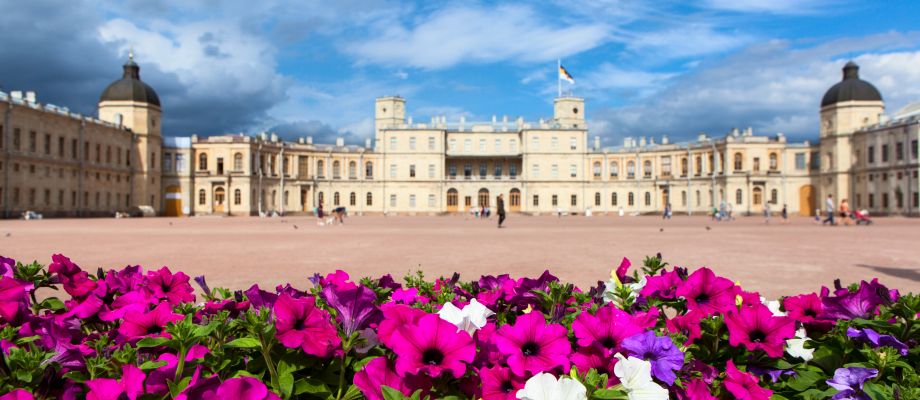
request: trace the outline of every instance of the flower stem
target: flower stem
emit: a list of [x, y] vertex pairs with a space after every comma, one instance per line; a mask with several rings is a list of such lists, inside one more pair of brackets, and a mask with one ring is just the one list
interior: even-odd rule
[[341, 360], [341, 367], [339, 379], [339, 385], [336, 397], [336, 400], [340, 400], [342, 398], [344, 385], [345, 385], [346, 359], [347, 355], [350, 349], [351, 341], [351, 335], [346, 340], [343, 345], [343, 354]]
[[276, 390], [280, 390], [280, 383], [277, 371], [271, 359], [270, 353], [271, 347], [265, 340], [264, 337], [260, 337], [262, 340], [262, 345], [260, 346], [261, 352], [265, 362], [271, 378], [271, 383], [273, 388], [276, 388]]
[[186, 347], [184, 344], [180, 346], [179, 356], [177, 361], [177, 365], [175, 377], [175, 382], [180, 382], [181, 378], [184, 371], [185, 362], [187, 351]]

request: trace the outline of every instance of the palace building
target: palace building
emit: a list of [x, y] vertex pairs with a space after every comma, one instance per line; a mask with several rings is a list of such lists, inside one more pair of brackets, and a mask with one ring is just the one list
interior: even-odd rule
[[320, 203], [327, 209], [344, 205], [350, 213], [433, 214], [466, 212], [475, 207], [494, 207], [498, 195], [503, 195], [508, 211], [535, 214], [561, 213], [628, 214], [660, 213], [668, 203], [675, 213], [706, 214], [724, 202], [737, 214], [760, 213], [767, 204], [776, 213], [786, 204], [790, 213], [813, 216], [829, 193], [836, 203], [847, 198], [853, 207], [879, 214], [920, 215], [918, 147], [920, 103], [915, 103], [888, 118], [880, 92], [858, 76], [858, 66], [851, 62], [843, 68], [843, 79], [826, 92], [820, 104], [819, 142], [789, 143], [784, 135], [755, 135], [752, 129], [735, 129], [721, 137], [700, 133], [695, 141], [672, 143], [666, 138], [626, 138], [621, 147], [601, 148], [599, 138], [589, 136], [584, 99], [573, 97], [555, 98], [552, 117], [534, 121], [493, 117], [490, 122], [450, 121], [439, 115], [422, 124], [407, 116], [406, 100], [398, 96], [377, 98], [375, 105], [375, 134], [363, 146], [315, 143], [309, 136], [293, 142], [280, 140], [275, 134], [163, 137], [160, 126], [163, 110], [155, 90], [140, 79], [140, 67], [130, 58], [120, 79], [105, 88], [98, 102], [98, 117], [81, 116], [61, 107], [39, 103], [32, 92], [0, 93], [0, 174], [0, 216], [13, 219], [28, 209], [49, 216], [108, 216], [140, 207], [165, 216], [200, 215], [256, 215], [264, 213], [311, 213]]

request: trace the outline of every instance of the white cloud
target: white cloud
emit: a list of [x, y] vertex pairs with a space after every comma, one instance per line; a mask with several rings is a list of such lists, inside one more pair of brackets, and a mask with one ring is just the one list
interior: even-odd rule
[[796, 14], [809, 14], [823, 10], [825, 13], [829, 9], [825, 6], [834, 5], [836, 8], [841, 6], [840, 2], [833, 3], [827, 0], [707, 0], [702, 3], [706, 7], [719, 10], [749, 13]]
[[378, 24], [373, 33], [359, 42], [354, 42], [347, 46], [345, 51], [357, 57], [360, 61], [432, 69], [442, 69], [463, 63], [526, 62], [541, 62], [578, 53], [596, 47], [608, 39], [608, 27], [600, 23], [574, 24], [560, 27], [527, 6], [505, 5], [490, 8], [464, 5], [444, 8], [436, 11], [426, 18], [413, 19], [409, 27], [399, 24]]
[[655, 30], [630, 32], [623, 34], [625, 44], [630, 52], [647, 57], [651, 56], [663, 60], [683, 58], [721, 53], [738, 48], [752, 41], [753, 37], [747, 34], [735, 31], [723, 32], [710, 23], [681, 21], [683, 22]]

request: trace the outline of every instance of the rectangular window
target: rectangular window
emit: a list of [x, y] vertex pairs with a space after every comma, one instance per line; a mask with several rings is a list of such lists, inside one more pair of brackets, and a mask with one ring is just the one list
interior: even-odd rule
[[577, 206], [577, 195], [573, 195], [575, 194], [571, 195], [571, 206]]
[[480, 139], [479, 142], [479, 152], [482, 153], [486, 153], [486, 139]]
[[436, 205], [436, 198], [434, 194], [429, 194], [428, 199], [428, 207], [430, 208], [434, 208]]
[[415, 149], [416, 151], [416, 139], [413, 135], [413, 137], [410, 137], [409, 144], [409, 149], [414, 151]]
[[509, 168], [509, 175], [511, 179], [516, 179], [517, 174], [517, 170], [516, 165], [510, 165]]
[[163, 163], [163, 171], [166, 172], [171, 172], [172, 170], [172, 153], [168, 152], [164, 152]]
[[449, 142], [449, 150], [453, 152], [457, 150], [457, 148], [456, 139], [450, 139]]
[[671, 158], [672, 157], [668, 156], [662, 158], [661, 161], [662, 171], [661, 169], [662, 176], [670, 176], [671, 174]]
[[45, 134], [44, 137], [44, 144], [43, 142], [44, 148], [44, 152], [47, 156], [51, 154], [51, 135], [49, 134]]
[[480, 163], [479, 166], [479, 174], [481, 179], [485, 179], [487, 174], [487, 164], [485, 163]]
[[554, 194], [553, 196], [552, 194], [552, 206], [558, 206], [558, 196]]
[[874, 208], [875, 206], [875, 200], [874, 195], [873, 193], [869, 193], [868, 196], [868, 203], [870, 208]]
[[472, 151], [472, 143], [471, 139], [465, 139], [464, 142], [464, 152], [466, 152], [468, 153]]
[[873, 146], [868, 146], [867, 153], [867, 160], [870, 164], [875, 162], [875, 147]]
[[551, 140], [551, 149], [555, 150], [558, 149], [558, 137], [552, 137]]
[[539, 195], [535, 195], [537, 194], [533, 195], [533, 206], [535, 207], [539, 206]]
[[452, 179], [456, 177], [457, 173], [457, 169], [456, 165], [450, 165], [449, 168], [449, 174]]
[[577, 150], [577, 140], [575, 137], [571, 137], [573, 138], [570, 138], [570, 150]]
[[176, 154], [175, 157], [175, 167], [177, 172], [185, 172], [186, 170], [186, 164], [185, 155], [183, 154]]
[[540, 175], [539, 164], [533, 164], [532, 167], [532, 172], [533, 178], [539, 178]]
[[558, 178], [558, 166], [557, 164], [553, 164], [551, 167], [551, 177], [554, 178]]
[[496, 153], [501, 152], [501, 139], [495, 139], [494, 144], [494, 150]]
[[29, 138], [29, 151], [33, 153], [37, 152], [37, 133], [34, 131], [30, 131]]
[[760, 158], [758, 157], [754, 157], [753, 160], [753, 171], [758, 172], [760, 171]]
[[539, 150], [540, 148], [540, 143], [539, 138], [538, 136], [534, 136], [533, 138], [532, 136], [532, 142], [533, 150]]
[[409, 197], [409, 207], [411, 208], [415, 208], [416, 206], [416, 196], [413, 194], [412, 193]]
[[430, 179], [434, 179], [435, 177], [435, 165], [433, 164], [429, 164], [428, 169], [428, 175]]
[[888, 151], [889, 147], [887, 144], [883, 144], [881, 150], [881, 161], [884, 162], [888, 162]]
[[804, 153], [796, 153], [795, 156], [795, 168], [798, 170], [804, 170], [806, 167], [806, 154]]
[[464, 178], [468, 180], [469, 179], [471, 179], [472, 172], [472, 168], [471, 164], [468, 163], [464, 165]]
[[435, 138], [433, 137], [429, 137], [428, 140], [428, 150], [430, 151], [434, 151], [435, 149]]
[[397, 198], [396, 194], [391, 194], [390, 197], [390, 205], [391, 207], [395, 207], [397, 203]]
[[[13, 146], [14, 150], [19, 151], [21, 146], [21, 133], [20, 128], [14, 128], [13, 141]], [[13, 191], [17, 193], [19, 192]]]
[[575, 164], [571, 164], [570, 167], [570, 177], [572, 178], [576, 178], [577, 176], [577, 167]]
[[[511, 139], [509, 143], [510, 151], [512, 153], [517, 153], [517, 142], [515, 139]], [[914, 147], [916, 148], [916, 144]]]
[[896, 159], [901, 162], [904, 158], [904, 148], [903, 143], [899, 142], [897, 143], [896, 144]]
[[502, 164], [497, 162], [494, 166], [494, 175], [495, 179], [499, 179], [502, 175], [503, 171]]
[[74, 159], [78, 159], [78, 140], [76, 139], [72, 139], [71, 146], [72, 158]]
[[58, 154], [59, 158], [64, 158], [65, 156], [65, 138], [63, 137], [59, 137], [58, 140]]
[[397, 171], [397, 167], [396, 164], [391, 164], [390, 167], [390, 178], [396, 178]]
[[911, 154], [911, 158], [913, 159], [917, 159], [918, 157], [918, 151], [920, 151], [920, 149], [918, 149], [918, 145], [920, 145], [920, 143], [918, 143], [918, 140], [912, 140], [911, 145], [911, 150], [910, 148]]
[[415, 178], [416, 176], [416, 172], [415, 165], [410, 165], [409, 168], [409, 174], [410, 178]]

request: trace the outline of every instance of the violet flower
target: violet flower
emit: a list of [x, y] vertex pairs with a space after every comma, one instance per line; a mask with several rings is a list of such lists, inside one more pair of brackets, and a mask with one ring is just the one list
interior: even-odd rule
[[872, 400], [869, 396], [862, 391], [865, 381], [878, 376], [878, 370], [874, 369], [857, 367], [849, 367], [847, 368], [839, 368], [835, 371], [833, 379], [825, 381], [828, 385], [840, 391], [830, 399], [834, 400]]
[[13, 278], [15, 269], [16, 261], [13, 259], [0, 256], [0, 276], [9, 278]]
[[381, 311], [374, 303], [376, 299], [376, 292], [362, 285], [347, 284], [343, 285], [328, 285], [323, 288], [322, 295], [325, 300], [337, 313], [337, 318], [343, 327], [346, 337], [350, 337], [352, 333], [366, 328], [370, 325], [378, 323], [382, 317]]
[[669, 337], [657, 337], [653, 331], [648, 331], [629, 337], [623, 341], [622, 346], [627, 352], [628, 356], [633, 356], [650, 362], [652, 375], [670, 386], [674, 384], [676, 377], [675, 371], [680, 370], [684, 364], [684, 354], [677, 348]]
[[906, 356], [910, 350], [908, 346], [893, 336], [880, 334], [869, 328], [862, 329], [862, 330], [851, 327], [849, 327], [847, 331], [847, 336], [851, 338], [856, 339], [870, 343], [873, 348], [884, 347], [891, 347], [899, 351], [901, 355]]
[[862, 281], [857, 291], [851, 292], [845, 289], [837, 290], [834, 297], [823, 296], [822, 301], [825, 309], [823, 317], [834, 319], [841, 319], [850, 320], [856, 318], [869, 318], [876, 314], [880, 305], [891, 302], [893, 297], [897, 297], [896, 291], [894, 294], [882, 285], [878, 283], [877, 279], [870, 282]]
[[272, 308], [279, 295], [260, 289], [259, 284], [255, 284], [244, 292], [252, 307], [255, 311], [261, 308]]

